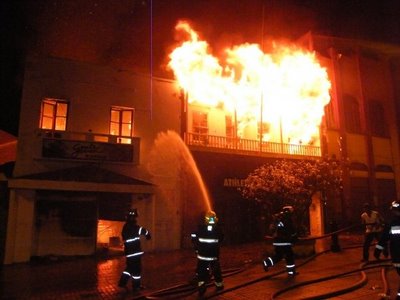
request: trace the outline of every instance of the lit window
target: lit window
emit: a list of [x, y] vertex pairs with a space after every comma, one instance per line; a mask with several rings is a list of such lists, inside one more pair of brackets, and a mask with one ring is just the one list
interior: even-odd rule
[[55, 130], [64, 131], [66, 130], [68, 109], [68, 102], [64, 100], [56, 99], [46, 98], [42, 100], [40, 123], [39, 126], [42, 129]]
[[235, 136], [235, 128], [232, 116], [228, 115], [225, 116], [226, 128], [226, 137], [229, 138], [234, 138]]
[[193, 111], [193, 137], [195, 141], [207, 142], [208, 132], [208, 118], [207, 113], [203, 112], [195, 111]]
[[270, 129], [269, 123], [265, 123], [265, 122], [262, 123], [262, 127], [260, 122], [257, 122], [257, 139], [261, 139], [260, 138], [262, 135], [262, 140], [268, 140], [269, 133]]
[[227, 146], [230, 145], [232, 145], [235, 141], [236, 134], [235, 123], [233, 117], [230, 115], [226, 115], [225, 117], [226, 135], [226, 140]]
[[133, 121], [134, 111], [132, 108], [120, 107], [111, 107], [110, 124], [110, 135], [114, 135], [119, 137], [117, 140], [118, 143], [122, 143], [131, 144], [131, 138], [130, 138], [133, 134]]
[[[325, 115], [325, 120], [327, 128], [332, 129], [337, 128], [337, 123], [334, 111], [334, 104], [332, 100], [324, 107], [324, 113], [325, 111], [324, 117]], [[331, 99], [333, 99], [332, 96]]]

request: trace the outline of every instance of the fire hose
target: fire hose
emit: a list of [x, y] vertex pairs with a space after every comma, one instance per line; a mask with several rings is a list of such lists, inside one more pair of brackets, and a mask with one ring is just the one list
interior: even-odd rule
[[[181, 284], [156, 291], [147, 295], [141, 295], [132, 299], [136, 300], [143, 299], [180, 299], [183, 297], [188, 296], [197, 291], [196, 286], [185, 283], [186, 284]], [[219, 291], [214, 294], [205, 297], [204, 299], [210, 299], [223, 294], [239, 289], [276, 276], [286, 272], [286, 270], [281, 270], [241, 284]], [[375, 268], [378, 266], [371, 266], [349, 271], [344, 273], [334, 275], [298, 284], [279, 291], [273, 294], [272, 299], [280, 294], [287, 292], [288, 290], [296, 288], [300, 286], [333, 279], [349, 274], [369, 269]], [[338, 234], [360, 226], [362, 225], [352, 225], [341, 229], [330, 232], [330, 233], [319, 236], [315, 236], [303, 238], [299, 238], [299, 240], [315, 240], [330, 237], [334, 237]], [[344, 290], [332, 292], [342, 294], [358, 288], [362, 286], [366, 283], [366, 277], [365, 273], [362, 273], [362, 279], [355, 284], [344, 291]], [[223, 270], [223, 277], [228, 277], [244, 271], [240, 268], [237, 269]], [[332, 250], [325, 250], [308, 258], [297, 266], [299, 267], [313, 260], [320, 255], [328, 252]], [[312, 298], [306, 298], [308, 299], [326, 299], [324, 295], [320, 298], [321, 294]], [[389, 289], [385, 286], [385, 293]], [[348, 248], [353, 248], [356, 246], [345, 247]], [[207, 284], [211, 286], [211, 283]], [[359, 245], [355, 247], [360, 247]]]
[[[286, 272], [286, 269], [281, 271], [275, 272], [265, 276], [240, 284], [230, 288], [226, 288], [222, 291], [205, 298], [210, 299], [219, 295], [239, 289], [259, 282], [273, 277]], [[339, 233], [347, 231], [351, 229], [359, 227], [361, 225], [351, 225], [324, 235], [311, 237], [307, 238], [302, 238], [299, 240], [313, 240], [325, 238], [333, 236]], [[320, 255], [328, 252], [332, 250], [327, 250], [317, 253], [312, 256], [308, 258], [296, 267], [300, 267], [305, 264], [313, 260]], [[364, 281], [362, 281], [354, 285], [358, 287]], [[359, 245], [345, 248], [349, 248], [360, 247]], [[358, 269], [354, 272], [360, 271]], [[342, 274], [338, 276], [343, 276]]]
[[[367, 266], [364, 264], [362, 267], [352, 270], [341, 273], [319, 278], [299, 283], [295, 284], [291, 286], [280, 290], [276, 292], [271, 296], [271, 300], [275, 299], [275, 298], [284, 293], [302, 286], [304, 286], [317, 283], [334, 279], [347, 275], [354, 273], [361, 272], [362, 278], [354, 284], [348, 287], [338, 290], [310, 297], [302, 298], [304, 300], [309, 300], [326, 299], [353, 291], [363, 286], [367, 283], [367, 277], [364, 271], [370, 269], [378, 268], [379, 267], [383, 268], [392, 266], [390, 264]], [[385, 295], [388, 289], [386, 283], [386, 287], [384, 289]]]
[[[134, 300], [145, 299], [180, 299], [183, 297], [188, 296], [193, 293], [197, 292], [197, 286], [190, 284], [186, 283], [182, 283], [177, 285], [156, 291], [146, 295], [141, 295], [133, 298]], [[232, 276], [243, 271], [243, 268], [234, 268], [230, 269], [226, 269], [222, 271], [222, 275], [224, 278]], [[207, 286], [213, 285], [212, 283], [208, 283]]]

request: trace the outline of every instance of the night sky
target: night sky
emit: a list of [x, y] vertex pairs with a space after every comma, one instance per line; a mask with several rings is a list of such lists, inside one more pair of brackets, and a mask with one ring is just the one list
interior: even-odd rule
[[166, 55], [175, 42], [174, 26], [179, 19], [186, 19], [192, 22], [193, 26], [210, 44], [216, 54], [225, 47], [245, 43], [260, 43], [262, 38], [262, 28], [264, 23], [264, 38], [278, 40], [294, 40], [309, 31], [330, 35], [387, 42], [400, 45], [400, 0], [362, 0], [356, 1], [346, 0], [177, 0], [20, 0], [2, 0], [0, 20], [1, 24], [1, 72], [0, 129], [18, 136], [19, 102], [23, 77], [23, 64], [25, 55], [49, 55], [102, 64], [142, 72], [149, 72], [151, 63], [154, 76], [172, 77], [172, 74], [165, 69]]

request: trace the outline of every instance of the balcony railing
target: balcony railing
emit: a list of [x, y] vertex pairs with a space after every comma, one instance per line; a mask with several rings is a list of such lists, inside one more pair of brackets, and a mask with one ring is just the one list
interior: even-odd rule
[[55, 130], [39, 129], [39, 134], [43, 137], [59, 139], [71, 140], [80, 141], [89, 141], [100, 142], [113, 143], [133, 144], [133, 140], [137, 137], [123, 136], [119, 136], [107, 134], [98, 133], [94, 133], [90, 131], [86, 132], [82, 132], [64, 131]]
[[40, 130], [38, 135], [42, 140], [41, 152], [43, 158], [57, 159], [80, 160], [102, 161], [132, 163], [137, 164], [139, 160], [140, 139], [138, 137], [120, 136], [89, 132], [53, 131], [55, 130]]
[[270, 142], [261, 142], [258, 140], [254, 140], [238, 138], [233, 138], [220, 136], [193, 134], [195, 133], [185, 133], [185, 143], [188, 145], [203, 148], [213, 149], [225, 152], [240, 153], [253, 154], [257, 155], [262, 154], [290, 155], [307, 156], [317, 157], [321, 156], [321, 148], [316, 146], [308, 145], [300, 145]]

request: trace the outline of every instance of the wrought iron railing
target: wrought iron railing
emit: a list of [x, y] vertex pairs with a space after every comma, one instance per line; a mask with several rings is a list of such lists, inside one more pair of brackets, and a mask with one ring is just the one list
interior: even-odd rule
[[316, 146], [308, 145], [300, 145], [262, 141], [238, 138], [234, 138], [221, 136], [205, 135], [190, 133], [186, 132], [185, 135], [185, 143], [188, 145], [203, 148], [221, 150], [225, 152], [233, 152], [238, 153], [242, 152], [255, 154], [257, 153], [267, 154], [309, 156], [317, 157], [321, 156], [321, 148]]

